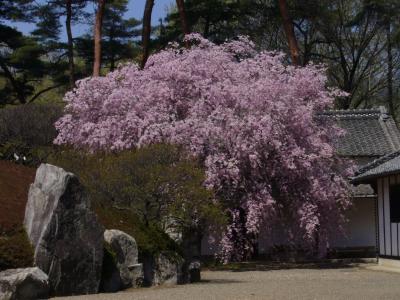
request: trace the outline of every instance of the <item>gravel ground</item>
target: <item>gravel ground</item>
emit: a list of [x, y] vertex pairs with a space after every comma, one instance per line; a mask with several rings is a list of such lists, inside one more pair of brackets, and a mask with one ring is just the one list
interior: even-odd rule
[[312, 299], [400, 299], [400, 274], [385, 272], [373, 271], [358, 267], [349, 268], [333, 268], [319, 269], [311, 268], [279, 270], [257, 271], [208, 271], [202, 272], [202, 283], [170, 287], [162, 287], [134, 289], [114, 294], [103, 294], [75, 297], [55, 298], [59, 300], [63, 299], [74, 300], [109, 300], [152, 299], [156, 300], [177, 299], [193, 300], [204, 299]]

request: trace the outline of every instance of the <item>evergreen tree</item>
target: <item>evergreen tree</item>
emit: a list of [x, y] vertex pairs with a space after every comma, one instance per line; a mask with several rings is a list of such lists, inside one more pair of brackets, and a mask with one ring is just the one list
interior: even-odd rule
[[[58, 74], [63, 73], [62, 67], [58, 65], [57, 69], [51, 59], [43, 60], [47, 50], [43, 46], [36, 42], [34, 38], [25, 36], [20, 32], [15, 29], [5, 25], [0, 24], [0, 76], [3, 85], [0, 91], [0, 105], [20, 103], [23, 104], [34, 101], [42, 94], [48, 91], [61, 86], [64, 82], [64, 76]], [[53, 77], [54, 84], [37, 91], [35, 87], [47, 76]]]
[[[101, 58], [102, 64], [107, 66], [110, 70], [114, 70], [118, 62], [127, 59], [132, 59], [136, 57], [139, 51], [137, 43], [134, 39], [140, 36], [140, 30], [137, 28], [141, 22], [133, 18], [124, 19], [124, 16], [127, 11], [128, 0], [113, 0], [108, 2], [105, 8], [102, 29], [102, 45]], [[76, 39], [77, 53], [85, 60], [85, 66], [86, 74], [90, 75], [90, 71], [93, 67], [94, 57], [94, 47], [93, 36], [89, 33]]]
[[[260, 7], [258, 3], [253, 3], [249, 0], [241, 1], [217, 0], [188, 0], [184, 2], [188, 29], [191, 28], [191, 31], [200, 33], [205, 37], [215, 42], [219, 43], [229, 39], [234, 38], [241, 34], [250, 35], [254, 40], [254, 21], [247, 23], [251, 15], [253, 18]], [[177, 7], [173, 7], [169, 12], [166, 18], [166, 27], [162, 26], [163, 35], [159, 36], [157, 42], [164, 47], [170, 40], [180, 40], [183, 34], [180, 15]]]
[[107, 6], [105, 10], [103, 25], [104, 52], [104, 56], [103, 56], [111, 71], [115, 69], [116, 63], [122, 59], [133, 58], [135, 49], [135, 46], [132, 40], [140, 35], [140, 32], [138, 28], [141, 22], [133, 18], [125, 19], [123, 18], [127, 11], [128, 0], [112, 0]]
[[33, 8], [33, 6], [34, 0], [1, 0], [0, 3], [0, 23], [5, 20], [20, 21], [27, 21], [31, 20], [30, 17], [30, 13]]
[[[74, 58], [74, 39], [72, 33], [72, 24], [80, 22], [81, 19], [86, 19], [89, 14], [84, 10], [89, 0], [49, 0], [42, 5], [39, 5], [35, 10], [35, 14], [37, 21], [36, 25], [37, 29], [31, 34], [38, 36], [41, 43], [45, 42], [49, 48], [48, 51], [51, 52], [55, 50], [63, 52], [61, 56], [67, 56], [68, 60], [68, 68], [69, 84], [70, 88], [74, 88], [76, 77]], [[65, 16], [65, 30], [67, 34], [67, 43], [60, 43], [59, 38], [61, 31], [60, 17]]]

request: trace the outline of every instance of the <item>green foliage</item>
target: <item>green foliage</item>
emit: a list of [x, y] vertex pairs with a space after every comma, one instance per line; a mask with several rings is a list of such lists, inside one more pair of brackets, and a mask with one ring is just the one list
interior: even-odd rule
[[34, 0], [1, 0], [0, 3], [0, 24], [2, 20], [25, 21], [29, 21], [30, 19], [30, 11], [31, 11]]
[[[140, 49], [134, 40], [142, 34], [138, 27], [141, 23], [140, 21], [133, 18], [129, 18], [127, 19], [124, 17], [127, 11], [128, 0], [113, 0], [108, 2], [105, 8], [102, 33], [102, 64], [112, 72], [119, 62], [122, 62], [128, 59], [132, 59], [138, 56]], [[76, 39], [76, 47], [78, 55], [85, 61], [86, 74], [91, 74], [94, 57], [94, 45], [93, 36], [90, 34], [86, 34]]]
[[83, 154], [73, 151], [63, 151], [54, 157], [54, 163], [78, 175], [94, 197], [100, 203], [108, 203], [117, 208], [134, 210], [145, 224], [157, 223], [164, 217], [173, 216], [175, 222], [182, 227], [187, 227], [195, 220], [206, 220], [219, 214], [220, 208], [212, 202], [213, 196], [212, 192], [203, 187], [204, 178], [204, 171], [194, 159], [185, 158], [185, 154], [178, 148], [170, 145], [159, 144], [140, 149], [113, 154], [100, 153], [92, 155]]
[[[0, 91], [0, 107], [9, 104], [14, 104], [18, 103], [22, 104], [34, 101], [37, 97], [46, 92], [61, 86], [66, 83], [66, 77], [64, 73], [67, 65], [62, 61], [56, 59], [54, 60], [44, 45], [37, 42], [34, 38], [25, 36], [17, 30], [5, 25], [0, 24], [0, 77], [5, 84]], [[40, 90], [36, 90], [37, 85], [47, 79], [52, 78], [53, 85], [44, 88]], [[49, 53], [49, 56], [44, 56]]]
[[214, 197], [213, 193], [203, 187], [204, 171], [195, 160], [187, 157], [184, 152], [174, 146], [159, 144], [136, 150], [123, 152], [118, 154], [108, 153], [86, 154], [68, 150], [61, 151], [50, 158], [50, 162], [78, 175], [81, 181], [87, 189], [100, 219], [107, 228], [119, 229], [132, 235], [137, 240], [139, 247], [143, 253], [158, 253], [165, 250], [178, 248], [165, 232], [166, 229], [181, 232], [191, 229], [198, 229], [213, 224], [219, 225], [224, 224], [225, 220], [221, 207], [213, 201]]
[[[36, 28], [31, 34], [38, 39], [37, 40], [43, 44], [53, 44], [57, 43], [59, 39], [59, 35], [61, 31], [61, 26], [59, 18], [58, 13], [55, 9], [55, 5], [42, 5], [35, 9], [34, 13], [38, 20], [36, 23]], [[48, 50], [54, 50], [51, 46]]]
[[[248, 15], [253, 13], [257, 10], [258, 5], [250, 1], [212, 0], [186, 0], [185, 7], [188, 24], [192, 31], [200, 33], [205, 37], [217, 43], [223, 42], [228, 39], [236, 38], [238, 34], [242, 34], [251, 35], [251, 30], [246, 30], [249, 24], [245, 24]], [[160, 31], [159, 38], [157, 42], [164, 46], [172, 40], [179, 40], [182, 35], [181, 24], [178, 9], [171, 9], [166, 19], [168, 24], [165, 27], [161, 26]]]
[[[322, 63], [328, 66], [329, 83], [349, 92], [350, 96], [337, 103], [338, 108], [360, 108], [387, 104], [391, 113], [398, 112], [400, 105], [399, 72], [400, 28], [399, 18], [400, 6], [398, 0], [344, 0], [326, 1], [308, 0], [296, 1], [287, 1], [296, 36], [300, 48], [302, 64]], [[23, 103], [42, 98], [52, 90], [52, 97], [60, 98], [66, 89], [69, 75], [66, 43], [60, 40], [60, 33], [65, 30], [62, 17], [66, 15], [66, 0], [41, 1], [37, 2], [30, 0], [0, 0], [0, 105]], [[185, 0], [187, 20], [192, 32], [198, 32], [214, 42], [221, 43], [241, 35], [248, 35], [260, 49], [284, 51], [289, 52], [277, 1], [229, 0]], [[114, 69], [120, 62], [139, 59], [141, 51], [139, 39], [141, 33], [140, 21], [126, 17], [127, 8], [130, 0], [108, 0], [103, 21], [102, 54], [102, 74]], [[163, 49], [169, 42], [180, 40], [182, 36], [181, 24], [178, 9], [171, 5], [164, 23], [160, 18], [160, 25], [153, 28], [151, 46], [153, 50]], [[92, 72], [93, 56], [93, 34], [91, 30], [80, 36], [73, 36], [73, 50], [75, 64], [74, 79], [90, 76]], [[91, 0], [73, 0], [72, 6], [71, 24], [93, 22], [93, 14], [89, 9]], [[33, 22], [36, 27], [31, 36], [25, 36], [13, 28], [5, 25], [5, 20]], [[389, 67], [387, 50], [389, 43], [393, 57], [393, 66]], [[390, 28], [391, 34], [384, 33], [385, 22]], [[393, 79], [389, 80], [388, 69], [392, 69]]]
[[[45, 160], [50, 152], [53, 151], [53, 141], [57, 133], [54, 127], [54, 123], [62, 115], [62, 106], [55, 104], [27, 104], [21, 106], [9, 107], [0, 110], [0, 159], [7, 160], [15, 160], [14, 153], [21, 157], [19, 162], [30, 165], [36, 165]], [[25, 156], [25, 160], [21, 159]]]
[[104, 47], [103, 50], [104, 62], [108, 64], [111, 71], [115, 68], [117, 62], [127, 58], [132, 59], [137, 51], [137, 45], [131, 42], [131, 40], [140, 36], [141, 32], [137, 27], [142, 23], [134, 18], [125, 19], [124, 16], [128, 11], [127, 7], [129, 0], [112, 0], [106, 6], [104, 15], [103, 30], [103, 43]]
[[[4, 144], [0, 146], [0, 160], [7, 160], [14, 161], [21, 164], [29, 166], [37, 166], [41, 163], [45, 161], [50, 153], [55, 150], [51, 147], [41, 146], [32, 148], [26, 145], [25, 143], [17, 141], [11, 141]], [[15, 153], [18, 156], [14, 156]]]
[[94, 204], [94, 208], [101, 223], [107, 228], [120, 230], [134, 237], [138, 245], [140, 258], [147, 256], [152, 256], [167, 250], [172, 250], [177, 252], [181, 252], [180, 247], [158, 226], [154, 224], [146, 226], [136, 214], [136, 213], [130, 210], [123, 210], [114, 208], [107, 205], [100, 204], [95, 202]]
[[23, 227], [21, 226], [5, 232], [0, 231], [0, 271], [7, 269], [14, 268], [22, 268], [29, 267], [33, 265], [33, 254], [34, 250], [29, 241], [26, 233]]

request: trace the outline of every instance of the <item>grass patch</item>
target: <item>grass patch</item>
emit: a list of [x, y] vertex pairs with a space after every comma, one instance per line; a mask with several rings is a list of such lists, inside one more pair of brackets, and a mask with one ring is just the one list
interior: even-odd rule
[[5, 232], [3, 231], [0, 236], [0, 271], [3, 270], [13, 268], [24, 268], [29, 267], [33, 265], [33, 260], [34, 250], [30, 243], [26, 233], [22, 225], [12, 229]]

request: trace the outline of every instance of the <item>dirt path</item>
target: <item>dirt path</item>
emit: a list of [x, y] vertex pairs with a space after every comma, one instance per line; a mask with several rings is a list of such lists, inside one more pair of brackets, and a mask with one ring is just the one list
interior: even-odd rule
[[202, 273], [203, 282], [196, 284], [167, 287], [162, 287], [132, 290], [114, 294], [103, 294], [87, 296], [57, 298], [57, 300], [65, 299], [72, 300], [88, 299], [99, 300], [161, 299], [183, 299], [187, 300], [208, 299], [313, 299], [400, 299], [400, 274], [373, 271], [357, 267], [353, 268], [321, 269], [299, 269], [264, 271], [208, 271]]

